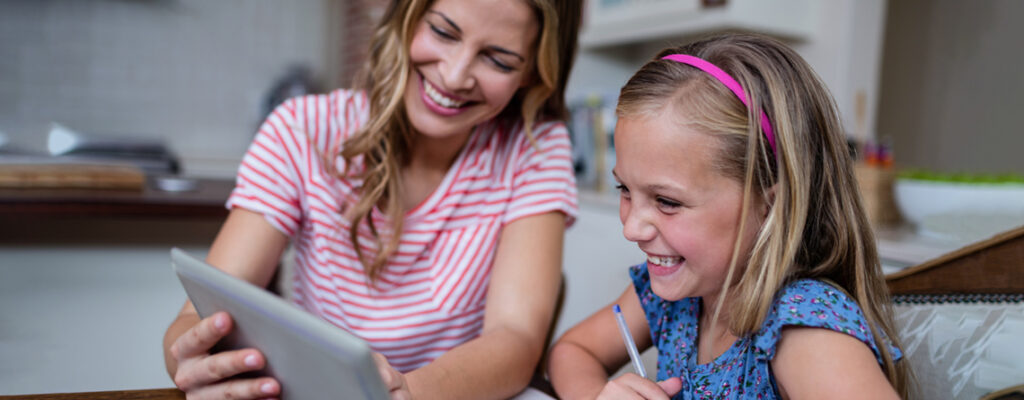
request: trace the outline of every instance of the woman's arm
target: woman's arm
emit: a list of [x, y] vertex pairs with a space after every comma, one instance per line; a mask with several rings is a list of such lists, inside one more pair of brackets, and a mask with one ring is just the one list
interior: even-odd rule
[[[549, 360], [549, 375], [552, 383], [559, 396], [566, 399], [595, 398], [608, 383], [609, 375], [629, 361], [628, 354], [617, 325], [616, 319], [610, 305], [601, 309], [566, 332], [552, 348]], [[651, 338], [644, 311], [632, 286], [628, 286], [613, 304], [619, 304], [633, 337], [641, 351], [651, 346]], [[639, 376], [634, 375], [622, 383], [627, 384], [640, 382]]]
[[547, 332], [552, 321], [561, 279], [562, 244], [566, 217], [558, 211], [517, 219], [502, 228], [492, 268], [481, 335], [447, 352], [429, 364], [405, 375], [409, 389], [415, 399], [467, 399], [508, 398], [523, 390], [527, 385], [544, 350]]
[[[167, 371], [178, 386], [184, 390], [197, 389], [204, 396], [211, 398], [226, 398], [227, 391], [239, 398], [266, 397], [258, 390], [265, 384], [277, 385], [273, 379], [267, 378], [225, 383], [212, 387], [205, 386], [241, 372], [261, 369], [266, 361], [256, 349], [245, 349], [210, 355], [209, 349], [232, 329], [232, 322], [226, 313], [219, 313], [201, 321], [191, 302], [186, 302], [179, 314], [166, 331], [163, 343]], [[288, 238], [264, 220], [263, 215], [236, 207], [230, 213], [215, 240], [206, 261], [230, 274], [262, 287], [266, 286], [272, 278], [284, 249], [288, 242]]]
[[855, 337], [828, 329], [790, 326], [783, 329], [777, 347], [776, 355], [771, 363], [773, 372], [783, 398], [791, 399], [899, 399], [898, 394], [887, 379], [870, 348]]

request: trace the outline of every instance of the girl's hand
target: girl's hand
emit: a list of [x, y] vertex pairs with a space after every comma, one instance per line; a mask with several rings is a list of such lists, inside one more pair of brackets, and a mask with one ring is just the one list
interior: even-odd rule
[[651, 381], [633, 373], [626, 373], [608, 382], [598, 396], [597, 399], [636, 399], [667, 400], [681, 390], [682, 386], [680, 378], [676, 377], [671, 378], [658, 382]]
[[232, 320], [226, 312], [218, 312], [195, 325], [178, 338], [170, 348], [171, 355], [176, 359], [178, 368], [173, 377], [177, 387], [186, 393], [186, 399], [257, 399], [278, 396], [280, 392], [280, 386], [274, 378], [267, 377], [224, 380], [240, 373], [261, 370], [265, 365], [265, 359], [257, 349], [243, 349], [211, 354], [211, 348], [232, 330]]
[[374, 352], [373, 356], [385, 386], [388, 390], [392, 400], [412, 400], [413, 398], [404, 375], [393, 368], [382, 354]]

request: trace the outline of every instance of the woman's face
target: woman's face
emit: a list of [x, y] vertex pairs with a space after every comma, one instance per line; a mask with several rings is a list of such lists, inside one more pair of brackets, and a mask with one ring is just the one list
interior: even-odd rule
[[[718, 151], [717, 138], [688, 128], [681, 119], [669, 111], [645, 118], [620, 118], [615, 131], [616, 164], [613, 171], [620, 185], [620, 213], [624, 236], [637, 244], [648, 256], [648, 268], [654, 293], [667, 300], [676, 300], [688, 297], [717, 297], [725, 281], [738, 231], [742, 206], [742, 185], [734, 179], [726, 177], [712, 167], [713, 158]], [[760, 212], [749, 212], [740, 260], [744, 259], [761, 222]], [[745, 267], [741, 262], [734, 277], [738, 278]]]
[[410, 79], [404, 95], [404, 100], [409, 119], [417, 132], [428, 137], [441, 139], [468, 134], [474, 126], [495, 116], [503, 110], [519, 88], [524, 87], [533, 75], [535, 39], [539, 33], [539, 25], [531, 8], [526, 2], [518, 0], [437, 0], [426, 12], [416, 27], [410, 47]]

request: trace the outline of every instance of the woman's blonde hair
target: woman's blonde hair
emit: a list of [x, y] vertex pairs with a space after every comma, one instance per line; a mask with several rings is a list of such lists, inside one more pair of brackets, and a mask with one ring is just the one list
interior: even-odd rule
[[[406, 160], [414, 131], [405, 113], [403, 97], [410, 75], [409, 47], [417, 25], [434, 0], [392, 0], [372, 37], [368, 57], [356, 80], [356, 89], [365, 90], [369, 100], [369, 119], [343, 146], [341, 154], [347, 168], [339, 174], [344, 178], [353, 177], [362, 180], [359, 199], [345, 215], [351, 219], [349, 236], [370, 280], [374, 282], [399, 244], [405, 212], [401, 201], [400, 168]], [[529, 136], [536, 120], [546, 118], [564, 118], [567, 113], [564, 98], [565, 85], [574, 60], [577, 36], [582, 10], [582, 0], [519, 0], [526, 2], [534, 10], [540, 28], [536, 46], [535, 70], [530, 74], [530, 84], [519, 91], [497, 117], [509, 127], [521, 119]], [[369, 225], [376, 251], [371, 257], [364, 252], [357, 231], [363, 222]], [[390, 229], [382, 235], [370, 216], [374, 206], [380, 206], [390, 220]], [[361, 157], [362, 171], [348, 171], [354, 159]]]
[[[732, 34], [703, 39], [682, 47], [667, 49], [641, 68], [621, 90], [617, 111], [620, 118], [653, 115], [658, 112], [674, 112], [685, 116], [695, 130], [719, 137], [713, 168], [744, 185], [740, 232], [744, 232], [748, 214], [758, 204], [767, 204], [767, 214], [748, 255], [742, 252], [743, 241], [738, 237], [718, 308], [729, 295], [729, 329], [741, 337], [759, 330], [779, 290], [796, 279], [811, 278], [833, 283], [847, 292], [860, 306], [869, 323], [889, 381], [905, 398], [909, 389], [910, 372], [906, 362], [895, 362], [887, 344], [900, 345], [893, 321], [890, 296], [882, 274], [873, 233], [864, 212], [847, 145], [832, 96], [808, 64], [790, 48], [771, 38], [748, 34]], [[670, 54], [688, 54], [716, 65], [739, 82], [751, 104], [748, 108], [725, 85], [701, 69], [661, 58]], [[759, 124], [762, 109], [771, 123], [776, 148], [773, 150]]]

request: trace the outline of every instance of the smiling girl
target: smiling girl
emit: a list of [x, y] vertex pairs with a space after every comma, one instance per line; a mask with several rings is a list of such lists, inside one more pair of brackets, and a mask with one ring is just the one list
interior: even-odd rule
[[785, 45], [766, 37], [736, 34], [710, 38], [683, 47], [667, 49], [641, 68], [620, 91], [615, 134], [616, 164], [613, 170], [621, 191], [620, 210], [624, 236], [647, 254], [646, 262], [630, 269], [632, 285], [617, 299], [629, 330], [640, 348], [658, 347], [657, 383], [629, 372], [609, 381], [609, 374], [628, 361], [611, 306], [603, 309], [568, 331], [552, 349], [549, 366], [553, 385], [561, 398], [650, 399], [892, 399], [906, 394], [908, 370], [901, 356], [873, 236], [860, 202], [847, 149], [831, 96], [805, 61]]
[[[379, 367], [394, 398], [507, 398], [525, 388], [544, 350], [560, 284], [562, 235], [576, 214], [576, 196], [565, 117], [564, 88], [573, 60], [581, 10], [580, 0], [394, 0], [372, 38], [370, 56], [356, 89], [291, 99], [276, 109], [261, 127], [239, 170], [237, 186], [227, 203], [231, 210], [206, 259], [213, 265], [260, 286], [268, 285], [289, 242], [295, 248], [293, 298], [298, 306], [366, 340], [378, 354]], [[211, 354], [211, 346], [232, 329], [230, 316], [220, 313], [201, 320], [188, 302], [164, 335], [165, 358], [170, 375], [189, 398], [262, 398], [280, 396], [282, 387], [273, 378], [236, 375], [264, 368], [266, 360], [257, 348]]]

